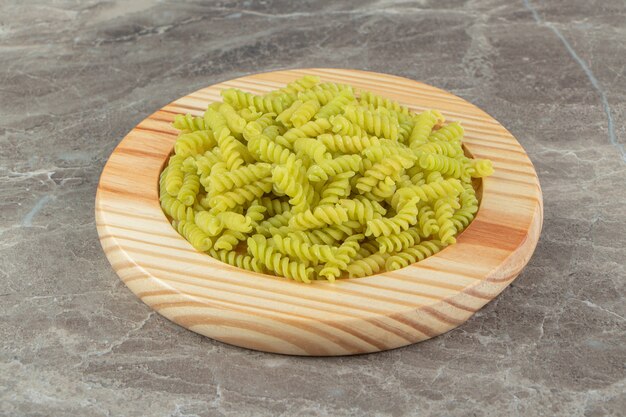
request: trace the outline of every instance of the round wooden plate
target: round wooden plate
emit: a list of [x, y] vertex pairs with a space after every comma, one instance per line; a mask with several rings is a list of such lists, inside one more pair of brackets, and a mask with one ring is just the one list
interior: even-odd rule
[[[190, 330], [230, 344], [263, 351], [300, 355], [346, 355], [380, 351], [400, 347], [436, 336], [458, 326], [510, 284], [529, 260], [538, 240], [542, 224], [542, 193], [533, 165], [516, 139], [494, 119], [467, 101], [434, 87], [396, 76], [353, 70], [331, 69], [303, 69], [271, 72], [242, 77], [202, 89], [173, 102], [145, 119], [126, 136], [112, 154], [102, 173], [96, 197], [96, 222], [102, 246], [113, 267], [122, 280], [140, 299], [165, 317]], [[325, 81], [348, 83], [396, 100], [417, 111], [429, 108], [439, 109], [449, 121], [460, 121], [466, 129], [465, 147], [475, 157], [492, 159], [496, 173], [483, 181], [481, 206], [475, 219], [458, 239], [458, 243], [423, 261], [403, 269], [363, 278], [341, 280], [335, 283], [321, 281], [308, 285], [238, 269], [198, 252], [172, 228], [159, 206], [158, 177], [172, 150], [178, 132], [170, 126], [175, 115], [181, 113], [202, 114], [210, 102], [221, 100], [220, 90], [233, 87], [254, 93], [268, 92], [306, 74], [318, 75]]]

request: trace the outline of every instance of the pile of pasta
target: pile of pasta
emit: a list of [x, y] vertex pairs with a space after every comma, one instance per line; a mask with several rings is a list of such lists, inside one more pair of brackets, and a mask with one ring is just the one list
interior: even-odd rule
[[306, 76], [265, 95], [256, 95], [236, 89], [222, 90], [223, 101], [210, 104], [203, 117], [177, 115], [173, 124], [180, 132], [171, 157], [160, 178], [160, 203], [175, 229], [198, 250], [226, 263], [252, 271], [277, 275], [307, 283], [317, 279], [333, 280], [346, 277], [361, 277], [405, 267], [434, 254], [456, 242], [456, 237], [472, 220], [479, 206], [472, 180], [493, 173], [491, 161], [468, 158], [462, 149], [463, 129], [459, 123], [446, 123], [438, 110], [427, 110], [417, 114], [397, 102], [347, 85], [320, 81], [318, 77]]

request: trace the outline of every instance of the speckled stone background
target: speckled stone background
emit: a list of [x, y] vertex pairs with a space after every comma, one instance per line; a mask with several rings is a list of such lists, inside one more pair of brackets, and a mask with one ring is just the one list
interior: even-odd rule
[[[4, 416], [536, 416], [618, 416], [626, 410], [625, 382], [626, 174], [626, 3], [622, 0], [541, 0], [353, 1], [163, 2], [87, 1], [0, 1], [0, 414]], [[280, 68], [315, 66], [359, 68], [405, 76], [450, 90], [483, 108], [504, 124], [526, 148], [539, 173], [545, 200], [544, 230], [535, 255], [518, 280], [462, 327], [433, 340], [385, 353], [343, 358], [299, 358], [260, 353], [223, 345], [183, 329], [150, 311], [118, 280], [100, 248], [94, 222], [94, 193], [103, 163], [126, 132], [146, 116], [176, 98], [207, 85], [246, 74]]]

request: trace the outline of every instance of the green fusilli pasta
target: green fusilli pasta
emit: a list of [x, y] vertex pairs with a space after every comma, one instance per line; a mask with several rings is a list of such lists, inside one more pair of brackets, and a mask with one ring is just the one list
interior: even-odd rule
[[194, 173], [186, 173], [184, 177], [182, 186], [181, 186], [179, 191], [177, 197], [184, 205], [188, 206], [192, 206], [194, 203], [197, 195], [198, 195], [200, 187], [200, 180], [198, 176]]
[[314, 209], [309, 209], [292, 217], [289, 222], [289, 226], [296, 230], [304, 230], [317, 228], [332, 225], [342, 224], [344, 222], [348, 221], [348, 215], [346, 209], [340, 205], [336, 205], [334, 206], [319, 206]]
[[219, 111], [222, 115], [226, 121], [226, 123], [231, 132], [238, 133], [242, 133], [247, 125], [247, 121], [237, 113], [235, 109], [231, 105], [224, 103], [219, 107]]
[[281, 255], [273, 247], [269, 245], [265, 237], [258, 234], [248, 238], [247, 242], [249, 251], [253, 258], [257, 259], [268, 269], [282, 276], [306, 283], [310, 283], [313, 269], [307, 266], [307, 263], [303, 262], [292, 261], [289, 257]]
[[445, 119], [443, 117], [437, 110], [427, 110], [414, 117], [414, 126], [408, 140], [410, 148], [414, 149], [427, 143], [430, 135], [434, 127], [439, 123], [443, 123]]
[[180, 135], [175, 144], [175, 151], [176, 155], [185, 156], [197, 155], [203, 153], [216, 145], [216, 141], [211, 131], [207, 130], [198, 130], [188, 133], [184, 133]]
[[347, 105], [354, 101], [354, 96], [350, 90], [343, 90], [331, 100], [326, 104], [322, 107], [319, 110], [315, 115], [315, 119], [327, 119], [332, 116], [339, 114], [341, 114]]
[[367, 132], [379, 137], [384, 137], [394, 141], [398, 139], [398, 131], [399, 125], [397, 120], [388, 114], [381, 112], [376, 112], [353, 106], [346, 106], [344, 114], [347, 119]]
[[225, 263], [244, 269], [260, 273], [264, 273], [265, 269], [259, 260], [249, 255], [245, 254], [241, 254], [233, 251], [223, 250], [210, 250], [209, 253], [212, 257], [217, 259]]
[[247, 123], [247, 124], [243, 131], [243, 137], [248, 141], [257, 136], [262, 134], [266, 128], [271, 126], [275, 119], [275, 113], [266, 113], [254, 120]]
[[391, 271], [402, 268], [421, 260], [438, 252], [446, 245], [436, 240], [431, 240], [429, 241], [425, 241], [405, 249], [401, 252], [389, 257], [385, 262], [385, 266], [387, 270]]
[[301, 127], [315, 116], [315, 115], [320, 109], [320, 103], [316, 100], [309, 100], [305, 102], [294, 111], [290, 118], [290, 120], [294, 127], [298, 128]]
[[303, 260], [308, 261], [315, 265], [333, 260], [336, 256], [338, 249], [329, 245], [304, 243], [298, 240], [277, 235], [272, 238], [274, 246], [281, 252], [286, 255]]
[[198, 226], [191, 221], [187, 220], [177, 220], [177, 227], [178, 232], [182, 235], [198, 250], [204, 252], [208, 251], [212, 246], [212, 242], [209, 236], [204, 233]]
[[185, 173], [182, 168], [185, 157], [180, 155], [175, 155], [170, 158], [167, 171], [164, 171], [164, 185], [165, 189], [169, 195], [173, 196], [177, 196], [183, 184]]
[[191, 132], [199, 130], [206, 130], [205, 125], [203, 117], [195, 117], [190, 114], [176, 114], [172, 126], [182, 132]]
[[362, 152], [370, 147], [379, 145], [380, 143], [378, 138], [370, 136], [358, 137], [360, 136], [350, 136], [331, 134], [322, 134], [317, 137], [318, 141], [325, 145], [328, 150], [335, 153], [352, 154], [357, 154]]
[[235, 88], [221, 91], [223, 102], [210, 103], [202, 118], [188, 114], [175, 115], [172, 126], [180, 131], [171, 156], [159, 179], [159, 198], [163, 211], [176, 230], [196, 249], [234, 267], [280, 276], [306, 283], [321, 279], [332, 282], [341, 278], [357, 278], [402, 268], [431, 256], [457, 240], [460, 233], [469, 226], [480, 208], [474, 185], [494, 171], [492, 161], [467, 157], [462, 146], [464, 130], [458, 122], [446, 123], [443, 115], [435, 109], [415, 114], [409, 107], [376, 93], [354, 89], [350, 85], [322, 82], [315, 76], [305, 76], [278, 90], [262, 95], [248, 93]]
[[328, 119], [332, 127], [332, 131], [336, 134], [347, 136], [355, 136], [362, 137], [367, 135], [366, 131], [358, 125], [349, 120], [343, 115], [335, 115], [337, 116], [332, 116]]
[[356, 173], [353, 171], [348, 171], [336, 175], [330, 178], [321, 191], [319, 205], [333, 205], [338, 203], [340, 198], [349, 196], [351, 191], [350, 180]]
[[231, 88], [221, 92], [224, 101], [237, 109], [241, 109], [247, 107], [252, 108], [256, 111], [279, 114], [287, 107], [282, 96], [260, 96], [244, 92], [240, 90]]

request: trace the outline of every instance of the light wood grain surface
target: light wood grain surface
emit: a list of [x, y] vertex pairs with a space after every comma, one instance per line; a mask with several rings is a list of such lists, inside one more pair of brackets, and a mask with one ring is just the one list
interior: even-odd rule
[[[509, 285], [528, 262], [536, 246], [542, 226], [542, 193], [533, 165], [516, 139], [494, 119], [480, 109], [460, 98], [434, 87], [396, 76], [352, 70], [328, 69], [301, 69], [258, 74], [227, 81], [195, 92], [166, 106], [143, 121], [126, 136], [112, 154], [102, 173], [96, 199], [96, 222], [102, 246], [113, 267], [122, 280], [140, 299], [162, 315], [186, 328], [226, 343], [263, 351], [300, 355], [342, 355], [382, 351], [425, 340], [457, 327]], [[178, 132], [169, 125], [177, 113], [202, 114], [210, 102], [220, 100], [220, 90], [233, 87], [254, 93], [268, 92], [306, 74], [318, 75], [325, 81], [349, 83], [399, 101], [417, 111], [429, 108], [439, 109], [449, 121], [460, 121], [466, 130], [465, 147], [475, 157], [492, 159], [496, 174], [483, 180], [482, 201], [477, 217], [458, 239], [458, 243], [423, 261], [403, 269], [363, 278], [342, 280], [335, 283], [318, 282], [308, 285], [238, 269], [198, 252], [173, 229], [160, 208], [158, 198], [158, 176], [172, 149]]]

